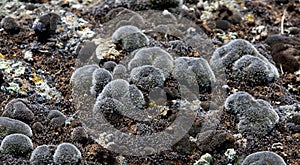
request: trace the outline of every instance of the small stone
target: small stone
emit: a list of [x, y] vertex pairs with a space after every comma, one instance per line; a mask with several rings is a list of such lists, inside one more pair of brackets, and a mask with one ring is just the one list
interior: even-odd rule
[[53, 156], [54, 163], [57, 164], [79, 164], [79, 163], [82, 158], [81, 153], [76, 146], [70, 143], [63, 143], [59, 145], [58, 145]]
[[198, 134], [196, 138], [197, 139], [196, 143], [199, 149], [200, 150], [204, 152], [210, 152], [215, 150], [220, 147], [225, 147], [223, 146], [229, 143], [233, 143], [233, 136], [225, 131], [221, 130], [209, 130]]
[[47, 118], [48, 117], [50, 119], [61, 117], [65, 117], [64, 118], [66, 117], [63, 113], [58, 110], [51, 110], [48, 114]]
[[25, 135], [21, 134], [12, 134], [7, 136], [3, 139], [3, 140], [0, 147], [0, 151], [3, 153], [5, 153], [13, 155], [25, 155], [31, 151], [33, 150], [33, 145], [31, 139]]
[[38, 133], [43, 131], [44, 127], [40, 122], [36, 122], [32, 125], [32, 129], [34, 132], [38, 132]]
[[14, 18], [8, 16], [4, 18], [1, 21], [1, 27], [5, 29], [4, 30], [8, 32], [9, 33], [10, 33], [14, 34], [19, 32], [20, 31], [20, 27], [18, 23], [16, 22]]
[[30, 127], [25, 123], [21, 121], [13, 119], [6, 117], [0, 117], [0, 134], [5, 134], [20, 133], [26, 135], [30, 137], [32, 136], [32, 131]]
[[87, 133], [83, 127], [78, 127], [74, 128], [74, 129], [71, 134], [71, 137], [73, 141], [84, 142], [86, 141], [88, 137]]
[[50, 164], [50, 163], [52, 160], [52, 154], [49, 147], [46, 145], [43, 145], [36, 147], [33, 151], [30, 158], [30, 163], [33, 165]]
[[229, 21], [225, 20], [217, 20], [216, 23], [216, 28], [217, 28], [221, 29], [225, 31], [229, 29], [231, 25], [231, 23]]
[[51, 119], [50, 124], [54, 126], [62, 126], [64, 125], [67, 118], [66, 117], [64, 114], [57, 110], [51, 110], [48, 115], [47, 117], [50, 119]]
[[40, 40], [48, 39], [49, 35], [54, 34], [57, 28], [57, 25], [60, 20], [60, 16], [58, 14], [54, 13], [51, 13], [43, 15], [35, 20], [33, 24], [33, 28], [36, 34]]
[[235, 13], [236, 14], [234, 14], [228, 18], [228, 19], [231, 23], [236, 25], [237, 24], [241, 24], [243, 19], [242, 18], [240, 15]]

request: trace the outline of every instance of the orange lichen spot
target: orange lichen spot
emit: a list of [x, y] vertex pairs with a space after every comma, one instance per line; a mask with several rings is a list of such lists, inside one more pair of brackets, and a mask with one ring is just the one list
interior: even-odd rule
[[43, 82], [43, 79], [38, 77], [35, 72], [34, 74], [33, 72], [33, 79], [35, 83]]

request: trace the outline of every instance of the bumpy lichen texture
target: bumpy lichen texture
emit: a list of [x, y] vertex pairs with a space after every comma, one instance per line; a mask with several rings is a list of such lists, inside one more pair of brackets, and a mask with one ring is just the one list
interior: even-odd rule
[[5, 110], [2, 115], [4, 117], [8, 117], [20, 120], [25, 122], [34, 120], [33, 119], [34, 117], [34, 115], [30, 108], [26, 105], [29, 104], [29, 101], [24, 99], [13, 99], [5, 106]]
[[172, 71], [174, 65], [173, 62], [173, 57], [167, 52], [161, 48], [159, 47], [152, 47], [148, 48], [143, 48], [135, 52], [134, 58], [129, 62], [128, 67], [129, 70], [132, 70], [133, 68], [145, 65], [151, 65], [162, 70], [165, 77], [167, 78], [170, 74]]
[[47, 164], [52, 160], [52, 156], [53, 156], [51, 152], [49, 147], [46, 145], [40, 145], [42, 146], [37, 146], [33, 151], [30, 158], [30, 163], [33, 165]]
[[93, 76], [92, 82], [93, 86], [91, 88], [91, 94], [96, 95], [98, 95], [102, 91], [106, 84], [107, 84], [113, 79], [111, 73], [105, 69], [101, 68], [97, 69], [93, 72], [92, 78]]
[[239, 120], [238, 127], [238, 131], [242, 133], [250, 134], [254, 134], [258, 136], [262, 136], [268, 134], [275, 126], [278, 122], [279, 121], [279, 117], [275, 110], [273, 108], [267, 101], [259, 99], [255, 100], [251, 95], [245, 92], [236, 92], [228, 97], [225, 103], [225, 107], [228, 112], [237, 113]]
[[216, 80], [215, 76], [206, 60], [202, 58], [184, 57], [180, 57], [175, 60], [175, 66], [173, 71], [173, 75], [176, 80], [182, 85], [185, 85], [189, 89], [196, 90], [194, 91], [198, 93], [199, 89], [206, 89], [212, 87]]
[[76, 146], [70, 143], [62, 143], [58, 145], [54, 153], [53, 158], [55, 164], [78, 164], [79, 162], [82, 158], [81, 152], [79, 150]]
[[119, 28], [113, 33], [112, 38], [113, 43], [117, 44], [121, 44], [122, 48], [125, 50], [130, 52], [136, 49], [149, 45], [149, 40], [147, 36], [141, 32], [141, 30], [134, 26], [130, 25], [126, 25]]
[[31, 151], [33, 150], [33, 146], [32, 142], [30, 138], [23, 134], [12, 134], [7, 136], [3, 139], [3, 140], [0, 147], [0, 151], [1, 153], [5, 153], [15, 155], [25, 155]]
[[13, 119], [6, 117], [0, 117], [0, 134], [7, 134], [18, 133], [26, 135], [30, 137], [33, 135], [30, 126], [23, 122], [18, 120]]
[[126, 80], [121, 79], [117, 79], [112, 81], [105, 86], [103, 90], [100, 94], [97, 99], [97, 102], [100, 101], [105, 98], [110, 98], [115, 99], [121, 102], [121, 104], [128, 108], [134, 109], [134, 107], [143, 107], [144, 103], [145, 105], [144, 97], [141, 91], [134, 85], [130, 85]]
[[276, 80], [278, 76], [273, 66], [272, 66], [267, 62], [257, 57], [252, 56], [248, 55], [246, 55], [237, 60], [233, 65], [233, 75], [234, 73], [236, 79], [241, 80], [246, 80], [249, 82], [256, 84], [267, 84], [268, 82], [272, 82]]
[[151, 89], [155, 87], [163, 87], [165, 79], [163, 72], [161, 69], [153, 67], [154, 66], [145, 65], [143, 66], [134, 68], [131, 72], [130, 77], [131, 82], [141, 89], [149, 91]]
[[86, 65], [82, 67], [76, 69], [74, 73], [72, 75], [70, 81], [73, 86], [73, 88], [74, 92], [85, 93], [89, 94], [92, 86], [93, 85], [92, 81], [93, 73], [96, 69], [99, 69], [99, 66], [95, 64], [91, 65]]
[[223, 46], [219, 48], [214, 52], [212, 57], [210, 61], [211, 67], [212, 65], [213, 70], [223, 69], [219, 67], [224, 67], [228, 69], [232, 69], [234, 73], [235, 78], [242, 78], [247, 81], [257, 84], [263, 84], [275, 81], [279, 78], [279, 74], [277, 68], [273, 64], [269, 62], [267, 58], [260, 54], [256, 48], [249, 42], [245, 40], [241, 39], [236, 39]]
[[262, 165], [268, 164], [273, 165], [286, 165], [286, 164], [282, 157], [275, 153], [270, 151], [259, 151], [261, 152], [256, 152], [252, 154], [248, 155], [242, 163], [242, 165], [255, 165], [253, 164]]

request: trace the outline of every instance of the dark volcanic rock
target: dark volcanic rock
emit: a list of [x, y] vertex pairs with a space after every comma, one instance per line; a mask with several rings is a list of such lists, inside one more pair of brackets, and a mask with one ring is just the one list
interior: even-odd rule
[[46, 14], [40, 17], [34, 21], [33, 28], [35, 32], [39, 39], [40, 40], [48, 39], [49, 35], [54, 34], [58, 24], [60, 20], [60, 16], [58, 14], [54, 13], [48, 13], [50, 14]]
[[298, 71], [300, 68], [300, 38], [281, 36], [283, 35], [274, 34], [276, 35], [270, 35], [265, 41], [270, 47], [273, 58], [277, 66], [278, 66], [282, 65], [283, 69], [283, 71], [292, 73]]
[[4, 18], [1, 21], [1, 27], [5, 29], [4, 30], [8, 32], [9, 33], [13, 33], [11, 34], [18, 33], [20, 31], [20, 27], [18, 23], [16, 22], [14, 18], [8, 16]]

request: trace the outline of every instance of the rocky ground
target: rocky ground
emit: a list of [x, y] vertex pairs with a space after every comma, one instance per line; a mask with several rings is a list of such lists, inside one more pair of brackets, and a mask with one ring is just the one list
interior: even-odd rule
[[[2, 0], [0, 4], [0, 103], [1, 107], [0, 114], [0, 163], [5, 164], [71, 164], [236, 164], [253, 162], [253, 159], [268, 160], [272, 164], [300, 164], [300, 34], [300, 0], [266, 0], [260, 1], [224, 0], [220, 1], [210, 0], [184, 0], [182, 5], [174, 1], [146, 1], [82, 0]], [[115, 152], [111, 147], [115, 147], [123, 151], [129, 151], [128, 146], [122, 147], [105, 140], [86, 123], [85, 119], [95, 102], [93, 95], [90, 91], [93, 70], [106, 70], [108, 79], [121, 78], [137, 86], [146, 102], [144, 108], [160, 107], [160, 115], [146, 122], [140, 122], [123, 116], [110, 108], [110, 104], [100, 105], [100, 111], [115, 128], [136, 135], [147, 135], [162, 131], [172, 124], [179, 113], [176, 101], [184, 107], [182, 96], [178, 93], [179, 87], [175, 77], [182, 72], [159, 69], [157, 76], [162, 72], [162, 76], [154, 80], [159, 85], [153, 85], [164, 89], [166, 95], [161, 107], [151, 102], [151, 93], [140, 80], [135, 81], [130, 75], [122, 72], [122, 66], [133, 65], [133, 56], [139, 53], [139, 48], [156, 46], [166, 51], [163, 55], [155, 57], [178, 66], [180, 57], [194, 57], [203, 59], [202, 63], [191, 62], [189, 68], [199, 65], [207, 71], [211, 67], [213, 72], [202, 75], [196, 71], [192, 71], [198, 76], [197, 82], [201, 87], [192, 105], [199, 105], [193, 113], [194, 119], [192, 128], [185, 134], [181, 140], [167, 150], [149, 155], [137, 156]], [[227, 79], [221, 81], [215, 69], [219, 67], [214, 59], [217, 53], [230, 61], [222, 70]], [[133, 25], [138, 28], [132, 35], [129, 29], [121, 31], [120, 35], [126, 34], [130, 37], [124, 39], [116, 35], [116, 30], [123, 25]], [[212, 80], [212, 75], [216, 76], [216, 84], [222, 88], [215, 91], [209, 85], [202, 85]], [[104, 84], [98, 88], [93, 88], [95, 93], [101, 93], [101, 99], [106, 99]], [[259, 151], [272, 151], [272, 154], [266, 152], [253, 158], [246, 156]], [[249, 41], [237, 46], [231, 43], [236, 39], [243, 39]], [[75, 73], [83, 66], [88, 67], [80, 73], [78, 82]], [[162, 146], [170, 139], [157, 139]], [[248, 92], [239, 96], [231, 95], [239, 91]], [[163, 64], [152, 62], [154, 70]], [[82, 84], [88, 84], [88, 88], [81, 90]], [[183, 70], [184, 75], [189, 75], [189, 70]], [[153, 147], [142, 150], [152, 152]], [[246, 54], [254, 57], [240, 58]], [[104, 106], [108, 106], [109, 112], [104, 110]], [[200, 78], [208, 76], [210, 80]], [[208, 61], [209, 65], [205, 65], [204, 61]], [[115, 64], [121, 69], [117, 71]]]

